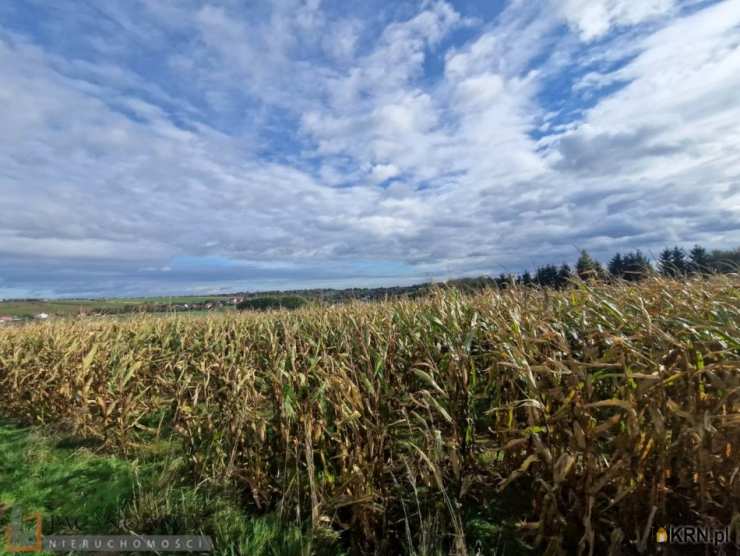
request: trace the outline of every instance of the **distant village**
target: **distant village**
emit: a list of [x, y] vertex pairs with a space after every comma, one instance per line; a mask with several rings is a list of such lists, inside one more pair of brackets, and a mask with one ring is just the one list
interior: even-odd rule
[[[282, 300], [293, 301], [299, 296], [304, 303], [308, 301], [332, 305], [354, 300], [365, 301], [379, 300], [384, 298], [406, 296], [416, 296], [429, 287], [429, 283], [410, 286], [367, 288], [353, 288], [341, 289], [321, 288], [306, 290], [300, 290], [256, 292], [243, 292], [221, 295], [205, 300], [174, 303], [150, 300], [124, 302], [124, 299], [114, 305], [109, 300], [99, 299], [69, 300], [69, 307], [61, 314], [50, 308], [43, 312], [25, 315], [9, 315], [3, 313], [3, 302], [0, 300], [0, 326], [50, 320], [61, 317], [72, 318], [147, 313], [205, 312], [210, 311], [264, 309], [291, 305], [282, 303]], [[43, 299], [14, 300], [14, 302], [28, 302], [43, 307], [47, 304], [52, 305], [55, 301]], [[74, 301], [80, 302], [75, 306]]]
[[[78, 308], [71, 304], [70, 310], [58, 315], [53, 311], [36, 313], [31, 315], [8, 315], [2, 313], [3, 305], [0, 301], [0, 326], [18, 324], [39, 321], [45, 321], [60, 317], [100, 317], [110, 315], [117, 315], [139, 313], [162, 313], [221, 310], [229, 308], [234, 308], [245, 299], [240, 296], [220, 298], [210, 300], [185, 303], [136, 302], [122, 303], [116, 306], [108, 306], [102, 305], [103, 301], [98, 304], [93, 300], [80, 300]], [[33, 299], [35, 300], [23, 300], [35, 303], [51, 303], [47, 300]]]

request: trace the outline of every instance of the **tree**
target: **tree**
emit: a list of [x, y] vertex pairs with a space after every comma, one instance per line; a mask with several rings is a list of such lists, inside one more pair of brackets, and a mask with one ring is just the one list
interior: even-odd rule
[[522, 275], [520, 279], [520, 283], [526, 286], [528, 286], [532, 285], [533, 281], [532, 277], [529, 271], [525, 271]]
[[557, 287], [562, 288], [566, 287], [570, 281], [573, 275], [572, 271], [570, 267], [567, 263], [563, 263], [558, 271], [557, 283]]
[[515, 282], [514, 278], [511, 274], [501, 273], [498, 278], [496, 278], [495, 282], [499, 288], [504, 289], [510, 286]]
[[582, 250], [576, 265], [576, 272], [579, 277], [584, 280], [589, 279], [595, 279], [603, 277], [604, 272], [601, 264], [590, 256], [586, 250]]
[[549, 287], [556, 287], [558, 280], [558, 269], [553, 265], [546, 265], [546, 266], [538, 268], [535, 276], [535, 280], [539, 285]]
[[236, 307], [239, 310], [265, 310], [285, 308], [288, 309], [296, 309], [306, 304], [307, 300], [301, 296], [291, 295], [273, 296], [269, 295], [250, 298], [245, 299], [238, 303]]
[[689, 256], [689, 269], [691, 273], [708, 273], [710, 270], [710, 258], [705, 248], [704, 248], [697, 244], [691, 250]]
[[642, 253], [639, 249], [623, 256], [623, 278], [629, 281], [638, 281], [642, 279], [652, 272], [652, 268], [649, 261]]
[[682, 276], [686, 275], [688, 270], [687, 266], [686, 255], [683, 249], [682, 249], [677, 246], [675, 246], [671, 252], [671, 258], [674, 270], [676, 276]]
[[713, 250], [709, 256], [709, 267], [711, 272], [728, 273], [736, 273], [740, 271], [740, 247], [733, 250]]
[[624, 263], [621, 254], [618, 252], [610, 261], [608, 266], [608, 270], [611, 275], [616, 278], [622, 278], [624, 274]]
[[658, 269], [661, 275], [668, 277], [672, 277], [676, 275], [676, 270], [673, 263], [673, 254], [671, 248], [665, 248], [661, 253], [658, 262]]

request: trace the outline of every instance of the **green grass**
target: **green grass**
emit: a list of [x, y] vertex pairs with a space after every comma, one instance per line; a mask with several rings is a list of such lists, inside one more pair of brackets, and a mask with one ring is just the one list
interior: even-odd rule
[[[147, 445], [129, 461], [93, 452], [94, 443], [73, 437], [56, 436], [0, 421], [0, 529], [4, 531], [14, 507], [20, 507], [25, 515], [35, 512], [42, 514], [44, 534], [208, 534], [214, 541], [216, 555], [246, 554], [265, 555], [338, 554], [333, 538], [321, 539], [305, 534], [300, 527], [287, 525], [274, 514], [259, 516], [247, 515], [227, 493], [189, 486], [184, 478], [184, 463], [177, 455], [177, 447], [161, 441]], [[4, 550], [4, 535], [0, 535], [0, 555], [10, 554]]]
[[95, 309], [112, 308], [117, 306], [112, 303], [102, 302], [93, 302], [86, 300], [74, 300], [42, 301], [4, 301], [0, 302], [0, 316], [27, 317], [32, 317], [37, 314], [42, 313], [46, 313], [54, 315], [67, 316], [78, 314], [82, 311], [90, 311]]
[[[3, 510], [0, 522], [3, 528], [8, 522], [11, 508], [18, 506], [26, 513], [40, 511], [44, 522], [45, 534], [85, 533], [106, 532], [114, 527], [121, 507], [132, 495], [134, 483], [134, 475], [131, 464], [116, 458], [97, 456], [83, 448], [59, 447], [49, 440], [28, 429], [15, 427], [6, 423], [0, 423], [0, 452], [3, 456], [0, 460], [0, 506]], [[1, 547], [4, 541], [0, 541], [0, 553], [5, 554]]]

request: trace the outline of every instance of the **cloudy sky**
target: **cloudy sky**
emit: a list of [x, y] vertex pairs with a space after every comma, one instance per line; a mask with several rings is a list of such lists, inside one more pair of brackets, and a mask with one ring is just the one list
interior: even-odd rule
[[243, 0], [12, 0], [0, 2], [0, 297], [189, 293], [300, 287], [394, 284], [521, 270], [543, 263], [573, 262], [580, 247], [605, 260], [612, 252], [640, 247], [652, 253], [673, 244], [726, 248], [740, 245], [740, 1], [654, 0], [449, 1]]

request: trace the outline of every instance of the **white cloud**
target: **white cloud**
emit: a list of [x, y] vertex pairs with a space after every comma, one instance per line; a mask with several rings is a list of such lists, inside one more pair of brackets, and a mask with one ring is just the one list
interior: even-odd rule
[[[611, 74], [609, 78], [628, 83], [624, 88], [604, 99], [588, 112], [582, 125], [565, 134], [562, 139], [585, 154], [588, 146], [598, 146], [601, 151], [588, 154], [591, 159], [577, 161], [582, 170], [599, 172], [604, 158], [604, 151], [614, 146], [620, 149], [612, 161], [618, 164], [621, 175], [654, 181], [687, 178], [697, 169], [703, 174], [714, 168], [730, 168], [739, 157], [740, 132], [733, 123], [740, 117], [740, 103], [736, 94], [740, 85], [740, 2], [726, 2], [690, 16], [644, 38], [638, 43], [639, 55], [622, 68]], [[686, 186], [700, 186], [689, 181]], [[702, 184], [703, 188], [717, 185]]]
[[396, 166], [392, 164], [378, 164], [372, 167], [372, 176], [376, 182], [383, 182], [391, 178], [398, 176], [400, 172]]
[[352, 20], [342, 21], [335, 25], [334, 33], [325, 35], [322, 40], [322, 45], [325, 51], [335, 60], [341, 64], [350, 63], [355, 55], [357, 44], [360, 38], [361, 24], [357, 20], [351, 19]]
[[674, 8], [674, 0], [558, 0], [554, 4], [566, 21], [578, 31], [582, 40], [589, 41], [604, 36], [612, 27], [627, 26], [645, 22], [670, 13]]
[[494, 104], [504, 88], [504, 80], [498, 75], [490, 73], [484, 73], [471, 77], [467, 78], [460, 82], [457, 87], [457, 100], [464, 108], [472, 110], [481, 110]]

